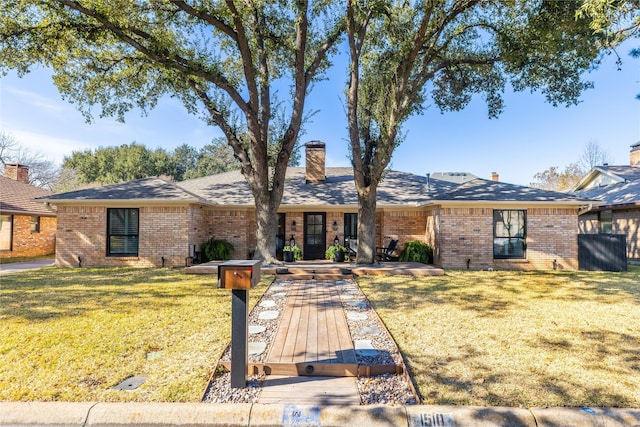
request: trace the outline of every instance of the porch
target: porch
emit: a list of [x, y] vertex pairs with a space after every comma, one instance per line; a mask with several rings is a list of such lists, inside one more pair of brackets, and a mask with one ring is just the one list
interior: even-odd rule
[[[444, 275], [444, 270], [438, 267], [414, 262], [386, 262], [364, 265], [347, 262], [339, 263], [323, 260], [305, 260], [288, 263], [262, 265], [261, 270], [262, 274], [273, 275], [280, 278], [307, 280], [338, 280], [348, 277], [356, 276], [379, 275], [439, 276]], [[223, 261], [212, 261], [196, 265], [186, 268], [186, 274], [217, 274], [217, 266]]]

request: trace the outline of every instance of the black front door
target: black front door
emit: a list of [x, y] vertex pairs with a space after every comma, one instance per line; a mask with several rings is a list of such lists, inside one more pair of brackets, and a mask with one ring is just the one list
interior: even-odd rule
[[283, 248], [285, 244], [285, 217], [286, 219], [285, 213], [278, 213], [278, 223], [276, 233], [276, 258], [279, 260], [283, 260]]
[[325, 213], [304, 213], [304, 239], [303, 256], [305, 260], [320, 259], [325, 259], [326, 241], [326, 229], [325, 222], [326, 218]]

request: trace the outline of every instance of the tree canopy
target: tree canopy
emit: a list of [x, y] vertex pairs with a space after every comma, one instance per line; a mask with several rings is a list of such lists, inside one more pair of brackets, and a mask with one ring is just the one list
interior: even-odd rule
[[[54, 81], [61, 93], [90, 119], [99, 105], [101, 116], [115, 116], [123, 121], [127, 112], [135, 108], [146, 111], [154, 107], [160, 98], [167, 95], [180, 99], [188, 112], [221, 129], [240, 164], [240, 169], [253, 192], [256, 207], [257, 241], [256, 256], [269, 261], [274, 259], [277, 210], [282, 197], [285, 173], [303, 122], [306, 95], [313, 81], [328, 65], [327, 58], [343, 31], [343, 22], [334, 2], [316, 2], [280, 0], [224, 1], [149, 0], [145, 1], [37, 0], [5, 0], [0, 11], [0, 73], [14, 68], [21, 76], [37, 63], [52, 68]], [[287, 95], [280, 99], [273, 87], [277, 84], [288, 89]], [[269, 153], [269, 141], [279, 150]]]
[[593, 85], [583, 79], [584, 72], [596, 66], [601, 55], [603, 35], [592, 30], [588, 19], [576, 17], [579, 2], [540, 0], [476, 1], [420, 0], [409, 2], [365, 2], [350, 0], [347, 4], [347, 29], [350, 53], [350, 76], [346, 91], [350, 146], [360, 205], [358, 262], [367, 263], [374, 261], [375, 249], [375, 206], [377, 187], [396, 147], [402, 142], [402, 126], [409, 117], [422, 111], [427, 103], [434, 103], [441, 111], [456, 111], [464, 108], [476, 94], [486, 101], [489, 117], [497, 117], [504, 109], [503, 92], [507, 84], [516, 91], [530, 90], [542, 92], [552, 105], [571, 105], [577, 103], [581, 93]]
[[[233, 150], [227, 143], [225, 138], [219, 136], [199, 150], [187, 144], [182, 144], [172, 151], [168, 151], [162, 148], [150, 149], [145, 146], [135, 142], [118, 146], [100, 147], [93, 150], [89, 149], [75, 152], [65, 157], [62, 166], [64, 176], [73, 176], [75, 181], [80, 185], [89, 183], [100, 184], [109, 184], [156, 176], [162, 176], [178, 181], [197, 178], [229, 171], [240, 169], [240, 163], [234, 156]], [[289, 166], [297, 166], [301, 157], [297, 147], [289, 162]], [[274, 146], [269, 150], [277, 150]]]

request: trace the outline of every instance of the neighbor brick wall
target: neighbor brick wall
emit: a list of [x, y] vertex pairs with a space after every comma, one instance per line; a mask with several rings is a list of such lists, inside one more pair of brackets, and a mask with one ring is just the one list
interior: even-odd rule
[[625, 234], [627, 243], [627, 258], [630, 260], [640, 260], [640, 209], [624, 209], [622, 210], [614, 210], [612, 213], [612, 232], [618, 234]]
[[579, 233], [586, 234], [597, 234], [599, 231], [598, 212], [590, 212], [580, 215], [578, 221]]
[[471, 269], [520, 269], [524, 270], [539, 269], [577, 269], [577, 236], [578, 232], [577, 211], [572, 209], [563, 209], [531, 208], [527, 209], [527, 243], [526, 260], [493, 260], [493, 208], [441, 208], [439, 220], [441, 241], [439, 245], [440, 263], [444, 268], [467, 269], [467, 259]]
[[13, 215], [12, 251], [0, 251], [0, 259], [7, 259], [21, 257], [29, 257], [55, 254], [56, 234], [56, 226], [57, 222], [56, 217], [44, 216], [40, 216], [40, 231], [36, 233], [31, 233], [31, 215]]
[[160, 207], [154, 206], [139, 206], [140, 217], [139, 232], [139, 253], [137, 257], [106, 257], [107, 206], [69, 206], [59, 205], [58, 210], [56, 265], [60, 267], [79, 267], [79, 256], [82, 261], [82, 266], [129, 266], [142, 267], [161, 266], [164, 255], [166, 267], [183, 266], [188, 255], [189, 233], [191, 218], [191, 206]]

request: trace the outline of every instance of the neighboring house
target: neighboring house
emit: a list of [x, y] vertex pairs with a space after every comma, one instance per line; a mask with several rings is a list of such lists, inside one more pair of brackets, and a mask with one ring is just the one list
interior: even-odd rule
[[[497, 173], [488, 181], [466, 173], [441, 173], [424, 176], [388, 170], [378, 189], [376, 232], [378, 246], [385, 246], [391, 238], [398, 239], [400, 249], [406, 241], [417, 239], [432, 244], [435, 255], [435, 263], [446, 268], [577, 269], [577, 213], [580, 206], [592, 201], [570, 195], [497, 182]], [[256, 226], [254, 200], [248, 186], [239, 170], [177, 183], [152, 178], [49, 196], [42, 199], [57, 207], [59, 225], [56, 261], [57, 266], [179, 266], [198, 251], [202, 243], [212, 237], [229, 240], [235, 247], [234, 258], [249, 258], [254, 252]], [[323, 259], [326, 247], [337, 237], [342, 244], [347, 239], [357, 239], [358, 204], [352, 168], [325, 168], [325, 143], [313, 142], [306, 145], [306, 168], [288, 168], [276, 233], [279, 254], [283, 245], [293, 237], [301, 248], [305, 259]]]
[[622, 234], [626, 235], [627, 249], [627, 259], [631, 261], [640, 261], [640, 142], [631, 146], [630, 159], [630, 164], [615, 166], [606, 165], [595, 167], [579, 182], [573, 190], [575, 195], [589, 199], [595, 199], [600, 201], [599, 205], [588, 206], [580, 212], [579, 221], [580, 233], [590, 234], [605, 233]]
[[56, 214], [53, 210], [47, 208], [43, 202], [35, 201], [36, 197], [47, 197], [54, 193], [29, 184], [28, 166], [16, 163], [5, 164], [4, 176], [0, 178], [0, 258], [28, 257], [53, 254], [55, 252]]

